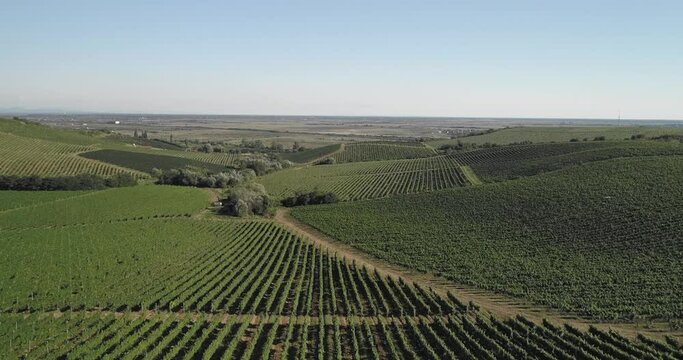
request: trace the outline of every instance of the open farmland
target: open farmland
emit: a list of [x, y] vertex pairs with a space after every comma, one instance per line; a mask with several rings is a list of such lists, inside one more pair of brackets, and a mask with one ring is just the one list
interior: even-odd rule
[[346, 144], [343, 150], [331, 156], [339, 163], [385, 160], [406, 159], [428, 157], [437, 155], [433, 149], [423, 146], [416, 146], [412, 142], [404, 146], [399, 141], [391, 144], [385, 142], [379, 143], [358, 143]]
[[683, 243], [680, 211], [683, 207], [683, 156], [662, 156], [608, 160], [514, 181], [424, 194], [398, 196], [378, 200], [295, 209], [291, 215], [342, 241], [383, 259], [423, 271], [439, 273], [453, 281], [524, 298], [536, 303], [597, 319], [634, 319], [638, 318], [679, 319], [683, 311], [683, 294], [679, 285], [683, 277]]
[[480, 135], [461, 137], [454, 139], [440, 139], [427, 142], [437, 148], [442, 145], [453, 144], [459, 142], [481, 144], [489, 143], [502, 145], [525, 142], [541, 143], [558, 142], [567, 142], [573, 139], [580, 140], [592, 140], [597, 137], [604, 136], [606, 140], [623, 140], [639, 134], [648, 137], [654, 137], [664, 135], [683, 135], [683, 127], [626, 126], [565, 126], [547, 127], [536, 126], [532, 127], [514, 127], [506, 128]]
[[470, 181], [464, 173], [459, 163], [451, 158], [442, 156], [401, 160], [379, 161], [313, 166], [289, 169], [273, 173], [259, 179], [271, 194], [278, 198], [291, 196], [298, 192], [309, 192], [315, 190], [334, 193], [342, 200], [356, 200], [381, 197], [397, 194], [424, 192], [447, 188], [471, 185]]
[[[291, 214], [347, 244], [404, 267], [398, 272], [330, 246], [278, 217], [230, 219], [207, 209], [218, 192], [188, 187], [147, 185], [92, 191], [0, 191], [0, 358], [228, 359], [232, 358], [295, 359], [481, 359], [653, 359], [682, 357], [678, 332], [662, 332], [661, 321], [679, 322], [683, 295], [676, 285], [683, 276], [680, 223], [682, 162], [680, 144], [648, 141], [590, 142], [505, 146], [442, 155], [418, 142], [382, 141], [331, 146], [292, 154], [303, 164], [334, 152], [348, 160], [333, 165], [300, 165], [258, 177], [274, 200], [302, 191], [332, 191], [347, 203], [294, 209]], [[156, 149], [92, 137], [93, 144], [78, 144], [92, 135], [78, 132], [68, 143], [3, 132], [10, 139], [35, 142], [37, 151], [19, 162], [42, 161], [59, 154], [139, 174], [153, 168], [197, 166], [216, 170], [239, 164], [240, 155]], [[642, 329], [659, 340], [635, 335], [634, 327], [617, 327], [628, 332], [628, 338], [600, 324], [589, 328], [585, 322], [549, 312], [550, 322], [530, 312], [511, 312], [460, 300], [456, 289], [414, 274], [416, 270], [444, 275], [452, 283], [463, 284], [516, 297], [596, 321], [658, 321], [657, 329]], [[57, 135], [69, 141], [70, 133]]]

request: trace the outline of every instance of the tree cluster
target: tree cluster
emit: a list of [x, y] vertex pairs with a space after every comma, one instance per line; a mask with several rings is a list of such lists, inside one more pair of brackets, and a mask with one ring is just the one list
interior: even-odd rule
[[222, 200], [222, 206], [218, 213], [233, 216], [237, 216], [242, 217], [252, 215], [258, 215], [265, 216], [272, 213], [273, 203], [266, 192], [265, 188], [260, 184], [251, 182], [237, 186], [229, 190], [226, 198]]
[[250, 169], [254, 171], [257, 176], [261, 176], [274, 171], [290, 167], [292, 166], [292, 162], [287, 160], [282, 161], [276, 158], [253, 158], [249, 159], [244, 159], [240, 161], [239, 166], [240, 169]]
[[338, 200], [337, 196], [333, 193], [329, 192], [325, 193], [315, 191], [313, 192], [304, 193], [302, 192], [298, 193], [294, 196], [286, 198], [281, 200], [281, 204], [286, 207], [290, 207], [323, 204], [336, 203]]
[[154, 169], [153, 174], [157, 179], [155, 183], [160, 184], [184, 186], [192, 186], [208, 188], [225, 188], [235, 186], [243, 182], [251, 179], [255, 177], [255, 173], [251, 170], [239, 170], [231, 169], [224, 172], [216, 173], [209, 173], [204, 170], [188, 169], [172, 169], [164, 171], [158, 169]]
[[118, 174], [107, 178], [95, 175], [84, 174], [73, 176], [50, 177], [30, 176], [26, 177], [12, 176], [0, 176], [0, 190], [40, 191], [48, 191], [65, 190], [69, 191], [78, 190], [96, 190], [111, 187], [120, 187], [133, 186], [137, 184], [136, 178], [129, 174]]

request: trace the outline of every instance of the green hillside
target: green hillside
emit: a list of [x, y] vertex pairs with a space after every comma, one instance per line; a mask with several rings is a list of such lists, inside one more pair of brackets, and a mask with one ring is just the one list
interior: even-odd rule
[[663, 156], [608, 160], [514, 181], [424, 194], [399, 196], [378, 200], [295, 209], [291, 215], [342, 241], [383, 259], [423, 271], [439, 273], [454, 281], [529, 299], [535, 303], [547, 305], [566, 311], [600, 319], [629, 319], [640, 317], [666, 319], [683, 317], [683, 289], [678, 286], [683, 278], [683, 235], [680, 211], [683, 207], [683, 156]]

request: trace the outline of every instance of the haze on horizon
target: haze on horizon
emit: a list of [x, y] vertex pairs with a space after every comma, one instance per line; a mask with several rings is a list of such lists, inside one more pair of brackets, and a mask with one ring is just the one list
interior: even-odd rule
[[426, 116], [615, 118], [620, 110], [623, 118], [650, 119], [683, 119], [683, 2], [674, 0], [480, 1], [243, 1], [52, 1], [3, 1], [0, 16], [0, 108], [50, 108], [99, 112], [153, 113]]

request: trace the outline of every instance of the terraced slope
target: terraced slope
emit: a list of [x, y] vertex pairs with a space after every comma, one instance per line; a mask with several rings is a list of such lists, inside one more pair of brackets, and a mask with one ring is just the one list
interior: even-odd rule
[[298, 192], [309, 192], [315, 190], [335, 193], [342, 201], [384, 197], [389, 195], [432, 191], [446, 188], [466, 186], [470, 184], [458, 162], [451, 158], [442, 156], [402, 160], [364, 162], [343, 164], [311, 166], [302, 168], [293, 168], [275, 172], [263, 177], [259, 180], [266, 188], [270, 194], [278, 198], [291, 196]]
[[433, 149], [423, 146], [416, 146], [411, 143], [405, 146], [400, 143], [393, 144], [381, 143], [355, 143], [351, 144], [346, 144], [343, 151], [337, 153], [333, 156], [337, 162], [343, 163], [350, 162], [375, 161], [380, 160], [410, 159], [417, 158], [428, 157], [437, 155]]
[[679, 212], [683, 207], [683, 155], [607, 160], [514, 181], [490, 184], [464, 189], [453, 189], [424, 194], [396, 196], [377, 200], [302, 208], [291, 211], [292, 216], [340, 240], [380, 258], [419, 270], [441, 274], [454, 281], [525, 298], [533, 302], [595, 319], [660, 319], [680, 319], [683, 313], [683, 289], [678, 286], [683, 278], [683, 222]]

